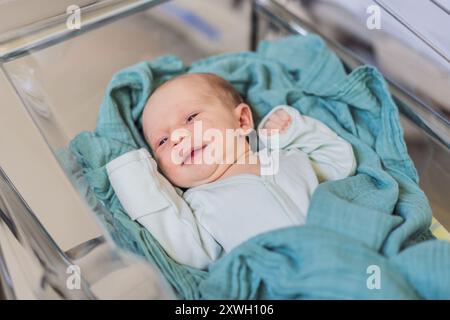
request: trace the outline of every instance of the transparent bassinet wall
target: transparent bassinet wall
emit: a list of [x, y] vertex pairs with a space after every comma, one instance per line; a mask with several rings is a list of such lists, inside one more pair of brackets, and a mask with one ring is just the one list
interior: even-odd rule
[[[248, 24], [234, 24], [235, 28], [230, 28], [232, 21], [219, 21], [217, 25], [198, 29], [198, 24], [187, 26], [186, 15], [180, 14], [180, 10], [186, 10], [188, 3], [197, 3], [192, 7], [198, 11], [199, 16], [206, 2], [173, 1], [169, 4], [176, 7], [161, 6], [150, 7], [165, 1], [87, 1], [83, 4], [86, 8], [99, 3], [105, 5], [101, 7], [103, 14], [112, 5], [118, 5], [104, 21], [109, 24], [99, 24], [94, 15], [88, 16], [96, 27], [65, 34], [44, 45], [38, 45], [31, 50], [18, 46], [17, 55], [4, 56], [3, 69], [21, 100], [22, 106], [29, 114], [56, 158], [60, 160], [61, 150], [65, 150], [71, 140], [82, 130], [94, 130], [97, 115], [106, 86], [114, 73], [124, 67], [168, 53], [177, 55], [187, 63], [211, 54], [227, 51], [245, 50], [249, 48], [250, 6], [246, 5], [242, 8], [239, 19], [247, 19]], [[422, 186], [429, 198], [435, 217], [450, 230], [450, 222], [448, 188], [450, 184], [449, 165], [449, 150], [419, 126], [406, 117], [402, 117], [406, 131], [406, 139], [412, 157], [419, 171]], [[85, 243], [89, 249], [89, 243], [96, 245], [95, 241], [108, 236], [104, 230], [95, 237], [86, 233]], [[134, 14], [126, 16], [120, 12], [120, 4], [130, 5]], [[227, 10], [231, 9], [222, 1], [213, 1], [218, 10]], [[75, 257], [87, 247], [78, 250], [74, 248], [67, 248], [66, 252]], [[82, 199], [86, 189], [75, 184]], [[39, 27], [45, 31], [53, 25], [44, 25]], [[87, 10], [87, 15], [97, 12]]]
[[[32, 124], [44, 148], [28, 140], [26, 148], [34, 150], [27, 154], [48, 153], [58, 161], [68, 183], [76, 191], [78, 199], [56, 206], [37, 200], [32, 188], [15, 188], [16, 184], [21, 187], [17, 177], [24, 179], [25, 183], [49, 193], [61, 187], [51, 179], [42, 181], [42, 175], [24, 175], [20, 167], [10, 163], [4, 179], [0, 175], [0, 205], [0, 211], [9, 217], [0, 216], [0, 227], [11, 230], [24, 228], [22, 237], [8, 230], [7, 239], [0, 238], [0, 263], [3, 257], [2, 251], [22, 251], [27, 258], [21, 258], [9, 267], [9, 272], [0, 269], [0, 289], [22, 270], [25, 275], [23, 280], [33, 288], [13, 296], [21, 298], [88, 298], [174, 298], [173, 293], [153, 266], [143, 260], [117, 249], [99, 218], [105, 209], [100, 202], [86, 198], [88, 185], [80, 174], [75, 177], [68, 172], [68, 162], [72, 167], [77, 164], [68, 151], [68, 144], [81, 131], [94, 129], [99, 108], [107, 85], [114, 73], [125, 67], [166, 54], [176, 54], [187, 64], [195, 60], [226, 51], [248, 50], [248, 31], [251, 25], [224, 34], [225, 26], [238, 25], [226, 15], [221, 14], [226, 10], [235, 11], [229, 2], [141, 0], [66, 1], [54, 2], [44, 0], [29, 2], [17, 0], [0, 5], [0, 18], [14, 15], [19, 10], [27, 10], [28, 16], [19, 21], [12, 18], [0, 24], [0, 86], [12, 85], [9, 94], [18, 96], [18, 107], [32, 122], [22, 121], [13, 126], [19, 136], [22, 126]], [[77, 295], [63, 289], [67, 275], [65, 268], [72, 263], [81, 267], [85, 294]], [[65, 10], [75, 3], [81, 10], [81, 29], [68, 29], [67, 20], [70, 14]], [[48, 284], [53, 290], [40, 289], [34, 284], [47, 283], [41, 279], [54, 273], [59, 277]], [[248, 22], [249, 5], [246, 10], [240, 11], [232, 18]], [[36, 278], [29, 278], [30, 260], [36, 261]], [[219, 17], [207, 18], [211, 7], [220, 12]], [[15, 243], [13, 249], [7, 250], [2, 240]], [[31, 233], [42, 234], [42, 241], [34, 241]], [[15, 194], [5, 198], [2, 191], [10, 189]], [[26, 229], [29, 216], [34, 217], [31, 229]], [[18, 208], [9, 204], [16, 200], [24, 205]], [[29, 164], [39, 170], [39, 166], [30, 157]], [[48, 247], [36, 256], [37, 247]], [[14, 107], [4, 105], [4, 112]], [[51, 256], [50, 261], [45, 260], [45, 256]], [[2, 112], [2, 117], [10, 114]], [[52, 270], [52, 265], [60, 267]], [[43, 260], [47, 266], [40, 265]], [[62, 201], [53, 197], [55, 202]]]

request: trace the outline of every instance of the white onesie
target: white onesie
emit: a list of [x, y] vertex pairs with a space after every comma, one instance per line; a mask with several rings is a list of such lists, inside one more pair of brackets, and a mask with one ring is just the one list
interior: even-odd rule
[[[273, 175], [240, 174], [224, 178], [214, 182], [191, 188], [182, 193], [157, 171], [156, 163], [146, 149], [135, 150], [122, 155], [108, 163], [106, 167], [111, 184], [122, 205], [131, 218], [137, 221], [151, 232], [169, 255], [177, 262], [202, 269], [241, 243], [258, 234], [283, 227], [304, 224], [311, 196], [318, 184], [323, 181], [341, 179], [353, 174], [357, 165], [351, 145], [322, 123], [310, 117], [301, 115], [296, 109], [288, 106], [277, 106], [261, 122], [258, 128], [258, 132], [271, 114], [281, 108], [290, 114], [292, 121], [287, 131], [279, 135], [279, 149], [268, 152], [269, 160], [275, 161], [277, 156], [279, 168]], [[268, 158], [262, 159], [263, 152], [258, 152], [260, 160], [266, 163]]]

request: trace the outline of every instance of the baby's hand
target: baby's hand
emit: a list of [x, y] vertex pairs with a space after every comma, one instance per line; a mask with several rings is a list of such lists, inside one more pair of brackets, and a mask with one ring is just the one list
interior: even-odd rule
[[266, 121], [262, 128], [263, 129], [267, 129], [267, 135], [270, 135], [276, 133], [278, 129], [279, 134], [280, 133], [284, 133], [289, 127], [292, 121], [292, 119], [288, 112], [282, 109], [279, 109], [271, 115], [269, 117]]

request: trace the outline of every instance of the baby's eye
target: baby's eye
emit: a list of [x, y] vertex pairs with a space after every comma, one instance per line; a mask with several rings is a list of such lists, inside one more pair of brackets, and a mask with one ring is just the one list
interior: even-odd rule
[[187, 119], [186, 120], [187, 124], [188, 123], [192, 122], [194, 118], [198, 115], [198, 113], [194, 113], [190, 115], [189, 115]]
[[159, 146], [163, 145], [167, 140], [169, 138], [165, 137], [160, 140], [159, 141], [157, 144]]

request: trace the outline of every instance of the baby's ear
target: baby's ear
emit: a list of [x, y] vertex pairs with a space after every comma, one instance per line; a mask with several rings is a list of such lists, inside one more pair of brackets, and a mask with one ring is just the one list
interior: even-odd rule
[[234, 112], [236, 117], [239, 122], [239, 127], [245, 132], [247, 132], [255, 128], [254, 127], [252, 112], [250, 106], [244, 103], [240, 103], [236, 108], [235, 106]]

